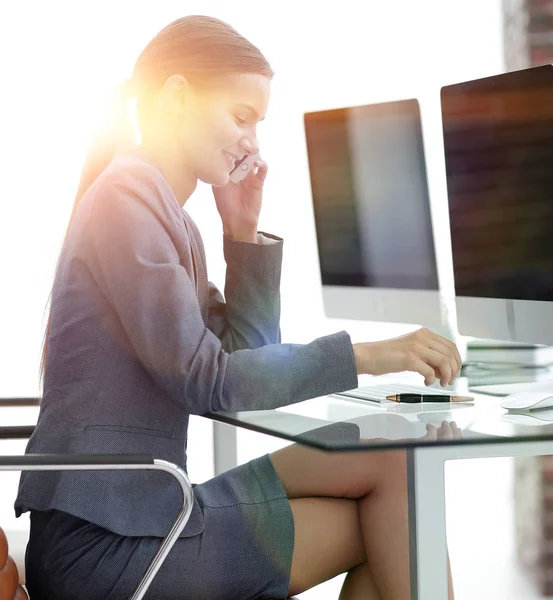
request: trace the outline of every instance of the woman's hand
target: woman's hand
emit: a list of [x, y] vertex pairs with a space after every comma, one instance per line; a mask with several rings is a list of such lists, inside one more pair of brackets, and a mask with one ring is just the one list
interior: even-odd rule
[[447, 422], [449, 421], [443, 421], [439, 428], [431, 424], [427, 424], [426, 427], [427, 432], [423, 439], [426, 439], [430, 441], [447, 440], [455, 440], [462, 439], [462, 431], [457, 425], [455, 421]]
[[[378, 437], [363, 439], [362, 437], [359, 441], [360, 444], [374, 444], [374, 445], [390, 443], [390, 442], [399, 444], [419, 440], [423, 440], [431, 442], [442, 440], [459, 440], [463, 438], [462, 431], [454, 421], [449, 422], [444, 420], [439, 427], [429, 423], [426, 424], [426, 432], [424, 436], [400, 438]], [[355, 423], [357, 419], [352, 419], [351, 422]], [[372, 419], [377, 415], [371, 415]]]
[[236, 240], [257, 243], [257, 228], [262, 202], [262, 193], [265, 179], [269, 168], [264, 160], [254, 162], [254, 170], [242, 182], [237, 184], [229, 182], [225, 187], [212, 187], [218, 211], [222, 220], [224, 234]]
[[409, 334], [380, 342], [354, 344], [353, 347], [358, 373], [378, 375], [399, 372], [408, 370], [417, 372], [424, 376], [426, 385], [431, 385], [438, 377], [442, 386], [452, 383], [459, 375], [462, 365], [461, 359], [455, 344], [425, 328]]

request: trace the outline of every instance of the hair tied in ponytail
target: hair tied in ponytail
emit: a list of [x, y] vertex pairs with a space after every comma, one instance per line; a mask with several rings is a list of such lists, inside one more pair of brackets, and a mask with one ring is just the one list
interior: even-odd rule
[[127, 78], [118, 85], [116, 89], [121, 98], [130, 99], [136, 98], [137, 94], [137, 88], [135, 80], [132, 78]]
[[111, 147], [115, 150], [121, 146], [132, 144], [135, 136], [132, 116], [133, 102], [135, 94], [134, 85], [131, 79], [127, 79], [115, 86], [108, 101], [104, 117], [102, 118], [94, 135], [95, 140], [94, 145], [100, 144]]

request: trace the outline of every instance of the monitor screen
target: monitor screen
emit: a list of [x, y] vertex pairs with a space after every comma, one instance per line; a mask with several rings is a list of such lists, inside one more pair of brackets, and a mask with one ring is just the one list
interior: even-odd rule
[[553, 66], [545, 65], [538, 67], [444, 87], [441, 93], [443, 127], [455, 285], [457, 296], [522, 300], [553, 301]]
[[306, 113], [304, 117], [309, 167], [320, 264], [323, 285], [428, 290], [439, 290], [435, 256], [419, 106], [416, 99]]

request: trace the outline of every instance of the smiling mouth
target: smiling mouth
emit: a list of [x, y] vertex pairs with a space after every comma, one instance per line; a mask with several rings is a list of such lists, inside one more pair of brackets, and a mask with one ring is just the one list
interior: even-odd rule
[[231, 170], [232, 168], [233, 170], [235, 166], [238, 160], [239, 159], [237, 159], [229, 153], [225, 151], [223, 151], [223, 153], [227, 158], [229, 162]]

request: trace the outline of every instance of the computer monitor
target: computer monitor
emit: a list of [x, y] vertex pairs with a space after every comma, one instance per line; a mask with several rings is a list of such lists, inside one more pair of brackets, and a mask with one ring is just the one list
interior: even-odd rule
[[398, 101], [305, 113], [304, 118], [308, 161], [322, 281], [324, 309], [327, 316], [348, 319], [373, 320], [421, 324], [439, 330], [443, 325], [443, 312], [440, 299], [419, 106], [416, 98]]
[[553, 65], [536, 67], [442, 87], [441, 101], [458, 326], [461, 335], [553, 345]]

